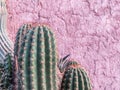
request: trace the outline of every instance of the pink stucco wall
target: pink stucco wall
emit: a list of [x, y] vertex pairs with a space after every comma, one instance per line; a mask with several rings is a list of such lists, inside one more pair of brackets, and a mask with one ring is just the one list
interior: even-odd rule
[[60, 57], [61, 57], [69, 53], [71, 53], [71, 58], [73, 58], [79, 61], [87, 70], [91, 79], [92, 83], [93, 90], [120, 90], [120, 0], [7, 0], [8, 18], [8, 30], [9, 36], [14, 42], [15, 36], [15, 35], [20, 25], [27, 22], [35, 22], [48, 24], [53, 30], [56, 36], [57, 44], [58, 49]]

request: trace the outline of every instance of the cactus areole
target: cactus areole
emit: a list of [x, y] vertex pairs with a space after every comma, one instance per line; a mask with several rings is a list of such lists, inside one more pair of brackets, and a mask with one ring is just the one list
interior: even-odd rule
[[[57, 90], [56, 72], [57, 60], [57, 56], [55, 43], [54, 36], [50, 29], [48, 27], [44, 26], [36, 26], [38, 27], [34, 27], [27, 32], [23, 40], [23, 43], [21, 45], [20, 51], [18, 55], [18, 61], [20, 65], [20, 73], [21, 73], [20, 77], [22, 81], [22, 89], [18, 88], [18, 90]], [[18, 86], [20, 86], [19, 84]]]

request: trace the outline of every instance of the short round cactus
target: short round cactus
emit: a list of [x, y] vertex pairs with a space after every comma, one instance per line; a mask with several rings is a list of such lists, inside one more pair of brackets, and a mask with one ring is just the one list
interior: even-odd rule
[[91, 90], [91, 86], [89, 78], [87, 74], [84, 69], [80, 68], [79, 65], [78, 66], [75, 62], [74, 64], [70, 65], [66, 70], [64, 74], [64, 76], [62, 80], [61, 87], [61, 89], [59, 90]]

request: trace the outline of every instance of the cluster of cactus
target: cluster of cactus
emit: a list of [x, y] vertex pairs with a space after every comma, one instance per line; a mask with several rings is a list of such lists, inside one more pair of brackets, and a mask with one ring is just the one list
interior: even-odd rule
[[88, 76], [86, 72], [83, 68], [82, 69], [79, 63], [78, 65], [78, 62], [66, 59], [68, 56], [71, 56], [69, 55], [66, 56], [62, 59], [59, 61], [58, 66], [58, 67], [61, 73], [62, 72], [63, 73], [64, 71], [64, 75], [62, 79], [60, 90], [91, 90], [91, 84]]
[[[4, 65], [1, 65], [1, 72], [3, 71], [1, 78], [2, 78], [1, 81], [2, 83], [0, 85], [1, 86], [3, 90], [58, 90], [57, 81], [57, 62], [58, 58], [56, 50], [55, 41], [54, 36], [51, 30], [47, 27], [43, 25], [39, 25], [35, 26], [31, 24], [24, 24], [18, 31], [15, 42], [14, 49], [14, 59], [13, 61], [13, 57], [9, 52], [6, 56], [6, 58], [4, 61]], [[64, 73], [64, 77], [62, 79], [60, 90], [91, 90], [90, 82], [85, 70], [82, 69], [77, 62], [73, 61], [69, 61], [67, 58], [71, 55], [67, 55], [58, 62], [58, 67], [61, 73], [65, 72]]]
[[5, 56], [4, 63], [2, 69], [3, 71], [1, 76], [0, 85], [1, 89], [4, 90], [12, 90], [13, 76], [13, 70], [14, 72], [13, 67], [13, 57], [11, 53], [9, 53]]
[[[58, 90], [57, 85], [56, 73], [57, 67], [56, 63], [58, 58], [57, 57], [55, 42], [53, 34], [50, 29], [45, 26], [42, 25], [34, 26], [31, 24], [26, 24], [21, 27], [18, 31], [15, 42], [14, 49], [14, 60], [12, 54], [9, 53], [5, 56], [6, 53], [10, 51], [11, 52], [13, 51], [11, 46], [13, 45], [5, 33], [6, 27], [6, 9], [5, 0], [0, 0], [2, 10], [1, 17], [1, 24], [0, 35], [1, 33], [0, 40], [0, 50], [1, 50], [0, 54], [0, 58], [4, 63], [5, 64], [0, 64], [0, 90]], [[61, 85], [60, 90], [91, 90], [91, 87], [89, 79], [84, 69], [81, 68], [77, 62], [73, 61], [69, 61], [65, 60], [71, 55], [68, 55], [59, 61], [58, 67], [61, 73], [65, 72], [64, 73], [64, 76], [63, 76]]]

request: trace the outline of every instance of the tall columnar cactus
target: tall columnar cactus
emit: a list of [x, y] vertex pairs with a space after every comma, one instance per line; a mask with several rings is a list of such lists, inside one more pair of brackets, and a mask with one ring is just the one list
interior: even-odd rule
[[27, 32], [32, 26], [31, 24], [26, 24], [22, 25], [19, 29], [17, 33], [15, 42], [14, 47], [14, 55], [17, 56], [18, 56], [18, 54], [20, 50], [21, 44], [25, 35]]
[[20, 70], [22, 82], [22, 89], [17, 88], [20, 90], [57, 90], [56, 72], [57, 56], [56, 51], [55, 42], [53, 34], [50, 29], [45, 26], [37, 26], [28, 31], [28, 33], [26, 34], [24, 39], [22, 45], [20, 52], [18, 61], [20, 64]]
[[75, 63], [70, 63], [72, 64], [68, 67], [67, 68], [64, 74], [61, 85], [61, 89], [59, 90], [91, 90], [91, 86], [90, 81], [87, 74], [84, 69], [80, 68], [78, 64], [74, 62]]
[[12, 90], [13, 78], [13, 70], [14, 72], [13, 65], [13, 58], [12, 54], [8, 53], [5, 57], [3, 68], [3, 72], [2, 75], [0, 83], [1, 82], [0, 88], [1, 86], [2, 88], [2, 90]]

